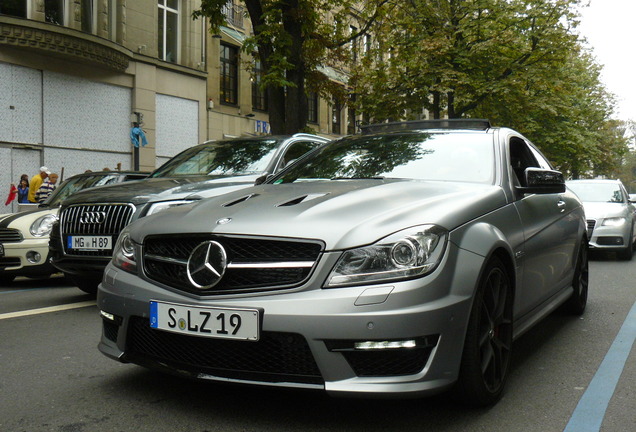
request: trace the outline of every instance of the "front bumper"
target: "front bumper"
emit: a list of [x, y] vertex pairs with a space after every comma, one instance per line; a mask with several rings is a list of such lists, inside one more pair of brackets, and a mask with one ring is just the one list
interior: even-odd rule
[[4, 254], [0, 256], [0, 275], [20, 276], [35, 277], [46, 276], [56, 272], [55, 268], [49, 263], [49, 239], [47, 238], [27, 239], [14, 243], [11, 242], [3, 243]]
[[[321, 290], [324, 274], [319, 268], [304, 287], [283, 292], [204, 298], [162, 287], [109, 265], [106, 269], [97, 297], [97, 305], [109, 318], [105, 319], [99, 350], [111, 358], [201, 379], [279, 386], [318, 388], [335, 395], [404, 396], [436, 393], [450, 387], [457, 379], [473, 291], [484, 258], [452, 247], [442, 264], [434, 273], [419, 279], [385, 284]], [[257, 342], [231, 341], [170, 333], [149, 328], [150, 299], [189, 305], [235, 308], [257, 308], [261, 310], [261, 339]], [[417, 339], [424, 348], [417, 353], [406, 349], [371, 351], [352, 351], [353, 342], [396, 340]], [[462, 269], [460, 275], [450, 271], [461, 254]], [[337, 257], [326, 257], [321, 268], [331, 268]]]
[[622, 250], [627, 248], [631, 244], [632, 240], [630, 237], [631, 232], [629, 224], [625, 224], [621, 226], [602, 226], [603, 219], [595, 220], [591, 219], [587, 221], [588, 227], [589, 246], [591, 249], [608, 250]]

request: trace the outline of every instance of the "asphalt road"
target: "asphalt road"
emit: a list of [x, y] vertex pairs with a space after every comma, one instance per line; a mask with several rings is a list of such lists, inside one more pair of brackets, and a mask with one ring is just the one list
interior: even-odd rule
[[577, 431], [631, 432], [636, 430], [636, 350], [632, 345], [636, 331], [636, 258], [631, 262], [616, 261], [610, 256], [595, 256], [590, 268], [591, 278], [588, 308], [582, 319], [555, 313], [515, 342], [513, 364], [507, 390], [501, 402], [489, 409], [467, 409], [443, 397], [409, 400], [365, 400], [332, 398], [320, 392], [297, 391], [196, 382], [155, 373], [134, 365], [120, 364], [103, 356], [96, 348], [102, 325], [92, 299], [60, 278], [41, 280], [18, 279], [9, 287], [0, 287], [0, 432], [185, 431], [200, 432], [225, 431], [445, 431], [526, 432]]

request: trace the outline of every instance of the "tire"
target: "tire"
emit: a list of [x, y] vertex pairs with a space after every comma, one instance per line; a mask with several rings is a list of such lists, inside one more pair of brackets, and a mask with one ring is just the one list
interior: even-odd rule
[[564, 304], [564, 310], [568, 313], [575, 315], [581, 315], [584, 313], [586, 306], [588, 294], [589, 275], [588, 252], [588, 244], [587, 239], [584, 238], [581, 243], [575, 268], [575, 271], [572, 283], [573, 289], [573, 294]]
[[634, 244], [633, 241], [633, 232], [630, 232], [630, 234], [628, 238], [628, 245], [623, 249], [618, 252], [618, 257], [622, 260], [629, 261], [632, 259], [633, 255]]
[[97, 278], [92, 276], [72, 275], [65, 273], [65, 277], [70, 280], [73, 284], [86, 293], [95, 296], [97, 293], [98, 285], [101, 281], [101, 277]]
[[511, 278], [507, 269], [499, 258], [493, 257], [488, 263], [478, 286], [471, 311], [463, 351], [458, 381], [454, 389], [455, 397], [465, 404], [475, 407], [491, 406], [501, 398], [509, 373], [512, 351], [512, 314], [513, 298]]

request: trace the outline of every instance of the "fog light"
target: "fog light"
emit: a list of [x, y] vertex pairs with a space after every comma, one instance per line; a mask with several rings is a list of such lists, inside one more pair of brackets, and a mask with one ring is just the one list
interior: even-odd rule
[[26, 258], [29, 263], [35, 264], [39, 263], [42, 258], [41, 254], [35, 251], [30, 251], [26, 253]]
[[395, 349], [414, 348], [418, 345], [415, 340], [405, 340], [401, 341], [374, 341], [356, 342], [354, 346], [356, 350], [378, 350]]
[[109, 313], [102, 310], [100, 310], [100, 315], [105, 319], [114, 322], [116, 321], [115, 315]]

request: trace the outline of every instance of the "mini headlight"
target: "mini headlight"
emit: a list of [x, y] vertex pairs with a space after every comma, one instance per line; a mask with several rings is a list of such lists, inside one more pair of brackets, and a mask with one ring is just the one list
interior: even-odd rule
[[431, 224], [407, 229], [389, 236], [370, 246], [349, 250], [344, 252], [335, 266], [327, 280], [325, 287], [336, 287], [405, 279], [421, 276], [433, 271], [439, 263], [443, 255], [448, 237], [447, 230]]
[[48, 214], [43, 216], [42, 216], [35, 220], [30, 227], [30, 232], [32, 236], [39, 237], [48, 236], [52, 229], [53, 223], [57, 220], [57, 216], [53, 214]]
[[187, 204], [194, 202], [194, 200], [177, 200], [173, 201], [165, 201], [152, 204], [147, 213], [146, 216], [148, 216], [170, 208]]
[[613, 227], [621, 226], [625, 224], [626, 220], [624, 217], [616, 217], [614, 218], [607, 218], [603, 220], [602, 225], [603, 226], [615, 226]]

